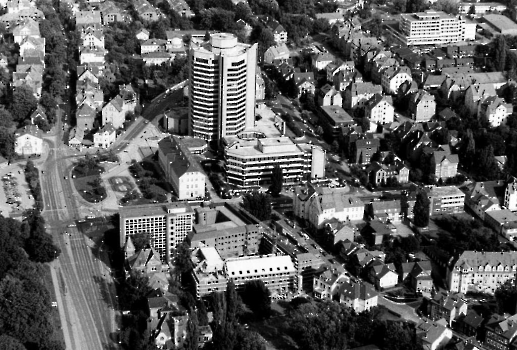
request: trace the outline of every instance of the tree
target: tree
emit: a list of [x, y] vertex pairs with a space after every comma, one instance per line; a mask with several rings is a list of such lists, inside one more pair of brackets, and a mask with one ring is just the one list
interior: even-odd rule
[[191, 270], [192, 266], [191, 259], [190, 261], [191, 255], [190, 245], [186, 242], [181, 242], [177, 247], [176, 251], [175, 268], [175, 272], [179, 278], [183, 274]]
[[243, 202], [242, 207], [260, 220], [269, 220], [271, 216], [271, 197], [267, 194], [256, 191], [251, 192], [243, 196]]
[[495, 42], [495, 55], [494, 60], [495, 66], [498, 71], [504, 71], [506, 67], [506, 63], [508, 48], [505, 36], [501, 35], [500, 35], [496, 37]]
[[13, 93], [12, 100], [10, 106], [10, 110], [14, 120], [21, 123], [28, 118], [30, 113], [37, 107], [37, 101], [33, 94], [32, 90], [27, 85], [18, 86]]
[[10, 112], [4, 108], [0, 108], [0, 128], [4, 128], [8, 129], [12, 127], [13, 125], [13, 118]]
[[7, 350], [26, 350], [26, 347], [17, 339], [8, 335], [4, 334], [0, 336], [0, 349]]
[[36, 212], [27, 217], [26, 221], [30, 228], [30, 234], [25, 243], [25, 249], [32, 261], [45, 263], [46, 262], [51, 262], [59, 256], [61, 252], [60, 248], [56, 246], [53, 242], [52, 236], [46, 232], [44, 219], [40, 215], [40, 214]]
[[512, 315], [516, 313], [517, 301], [517, 287], [513, 280], [508, 280], [503, 284], [499, 285], [494, 295], [497, 302], [498, 310], [497, 312], [500, 314], [508, 313]]
[[150, 234], [148, 233], [137, 233], [139, 234], [135, 234], [131, 235], [131, 239], [135, 248], [135, 252], [137, 252], [143, 249], [145, 249], [149, 247], [151, 242], [150, 239]]
[[261, 336], [256, 332], [244, 330], [240, 327], [238, 334], [236, 348], [235, 346], [234, 350], [266, 350], [267, 348], [266, 344]]
[[197, 312], [194, 310], [190, 310], [188, 323], [187, 324], [186, 336], [184, 344], [183, 349], [188, 350], [198, 350], [199, 327], [198, 319], [197, 316]]
[[277, 197], [281, 193], [283, 184], [283, 172], [282, 168], [278, 165], [275, 165], [273, 168], [271, 178], [271, 182], [272, 182], [269, 188], [270, 192], [273, 197]]
[[263, 319], [269, 317], [271, 313], [271, 297], [270, 292], [262, 280], [254, 280], [245, 283], [242, 295], [243, 296], [243, 300], [259, 319]]
[[393, 4], [393, 8], [395, 12], [400, 13], [406, 13], [406, 0], [394, 0]]
[[122, 285], [122, 291], [119, 299], [122, 309], [134, 311], [145, 310], [146, 306], [146, 297], [151, 290], [148, 283], [148, 277], [142, 275], [136, 272], [132, 272], [131, 274]]
[[4, 157], [9, 160], [11, 160], [14, 155], [14, 134], [5, 128], [0, 128], [0, 154]]
[[424, 227], [428, 226], [429, 222], [430, 212], [430, 203], [426, 193], [423, 189], [417, 192], [414, 208], [414, 224], [418, 227]]

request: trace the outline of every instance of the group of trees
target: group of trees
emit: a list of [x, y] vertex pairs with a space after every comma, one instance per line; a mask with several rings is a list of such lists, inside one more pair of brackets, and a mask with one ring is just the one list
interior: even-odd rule
[[442, 216], [434, 219], [435, 223], [444, 230], [438, 233], [438, 238], [436, 241], [436, 245], [443, 250], [447, 252], [450, 256], [461, 253], [466, 250], [485, 251], [500, 251], [500, 244], [497, 237], [497, 233], [489, 228], [484, 226], [476, 220], [471, 220], [450, 216]]
[[213, 310], [213, 320], [212, 324], [213, 336], [213, 341], [205, 346], [209, 350], [266, 350], [266, 345], [261, 337], [254, 332], [246, 330], [238, 321], [239, 317], [242, 313], [242, 302], [240, 297], [237, 293], [234, 284], [231, 280], [228, 284], [226, 292], [216, 292], [211, 295], [210, 303]]
[[2, 260], [0, 267], [0, 349], [36, 350], [64, 350], [64, 345], [57, 341], [53, 335], [54, 331], [51, 320], [52, 310], [50, 292], [45, 288], [44, 273], [45, 266], [38, 263], [51, 261], [60, 254], [59, 249], [52, 244], [51, 237], [45, 232], [43, 219], [36, 213], [32, 214], [22, 223], [12, 219], [0, 216], [0, 256]]
[[315, 303], [301, 303], [294, 307], [288, 314], [289, 321], [287, 325], [290, 333], [300, 349], [305, 350], [323, 350], [346, 349], [373, 344], [384, 350], [420, 350], [422, 347], [412, 324], [381, 320], [378, 316], [379, 309], [375, 308], [369, 311], [358, 314], [343, 304], [327, 301]]
[[242, 205], [244, 209], [261, 221], [268, 220], [271, 218], [271, 199], [268, 194], [257, 191], [253, 191], [252, 193], [248, 193], [243, 196], [243, 201]]
[[34, 207], [35, 210], [40, 211], [43, 209], [43, 201], [41, 187], [39, 179], [39, 170], [35, 167], [33, 162], [29, 160], [26, 165], [25, 170], [25, 178], [31, 192], [33, 196], [35, 202]]

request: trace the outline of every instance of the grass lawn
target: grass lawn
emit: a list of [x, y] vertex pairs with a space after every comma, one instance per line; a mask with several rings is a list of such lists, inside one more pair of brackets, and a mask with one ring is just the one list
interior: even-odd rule
[[77, 166], [72, 170], [72, 175], [75, 188], [86, 201], [93, 203], [99, 202], [106, 198], [107, 194], [106, 190], [103, 185], [100, 175], [104, 170], [103, 168], [98, 166], [88, 169], [83, 166]]
[[[65, 343], [64, 338], [63, 332], [61, 330], [61, 321], [58, 309], [53, 307], [51, 311], [50, 320], [53, 326], [53, 333], [48, 335], [49, 337], [60, 342]], [[50, 270], [52, 267], [48, 264], [43, 264], [42, 267], [43, 280], [48, 291], [52, 302], [57, 301], [53, 284]], [[62, 305], [58, 305], [58, 307], [62, 307]]]

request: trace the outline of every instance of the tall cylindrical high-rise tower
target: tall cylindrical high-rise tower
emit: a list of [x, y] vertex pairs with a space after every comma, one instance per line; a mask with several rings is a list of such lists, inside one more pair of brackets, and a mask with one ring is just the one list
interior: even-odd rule
[[189, 53], [190, 76], [189, 101], [189, 134], [209, 141], [218, 140], [226, 136], [233, 136], [246, 129], [254, 126], [255, 114], [255, 87], [257, 56], [257, 44], [250, 45], [239, 43], [235, 35], [227, 33], [211, 34], [209, 42], [198, 43], [192, 42]]

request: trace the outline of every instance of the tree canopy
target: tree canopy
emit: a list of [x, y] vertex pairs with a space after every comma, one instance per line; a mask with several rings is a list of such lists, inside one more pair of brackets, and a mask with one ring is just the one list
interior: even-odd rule
[[417, 194], [415, 203], [413, 211], [414, 211], [414, 224], [418, 227], [424, 227], [428, 226], [429, 222], [430, 212], [430, 202], [425, 191], [420, 189]]
[[243, 195], [243, 202], [242, 206], [259, 220], [266, 220], [270, 219], [271, 215], [271, 197], [267, 194], [256, 191], [252, 191], [254, 192]]

